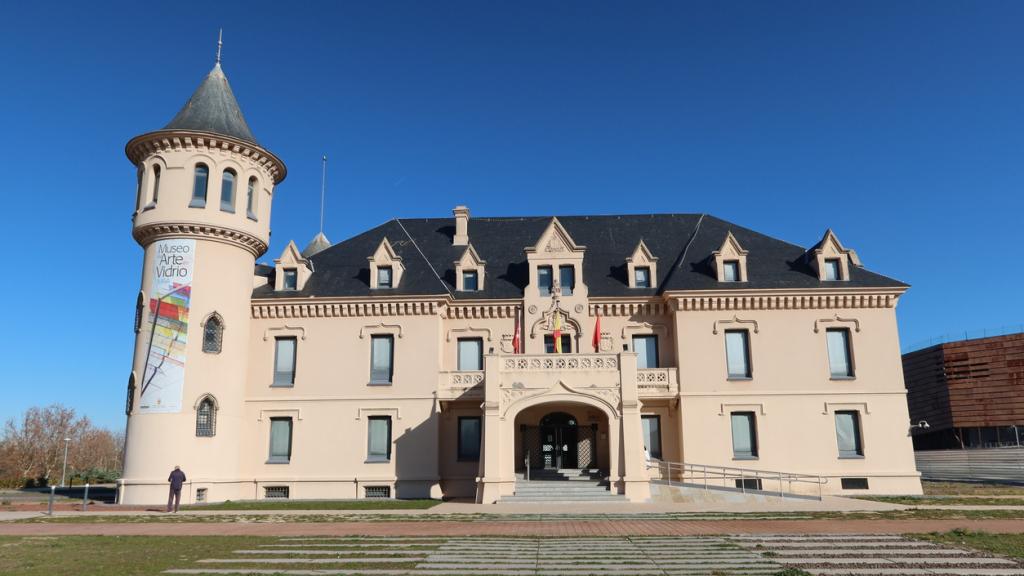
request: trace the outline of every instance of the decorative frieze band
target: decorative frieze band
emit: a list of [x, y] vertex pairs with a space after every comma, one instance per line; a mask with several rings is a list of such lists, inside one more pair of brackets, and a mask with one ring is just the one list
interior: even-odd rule
[[438, 306], [436, 302], [411, 302], [344, 303], [327, 304], [305, 303], [256, 303], [251, 306], [253, 319], [290, 318], [366, 317], [432, 315], [437, 314]]
[[744, 310], [830, 309], [839, 308], [893, 308], [899, 296], [892, 294], [833, 294], [831, 295], [811, 295], [785, 296], [779, 295], [728, 297], [727, 296], [684, 298], [677, 299], [677, 309], [683, 311]]
[[477, 305], [449, 305], [444, 312], [447, 319], [474, 319], [497, 318], [514, 318], [516, 313], [517, 306], [510, 304], [498, 304], [492, 305], [481, 304]]
[[232, 152], [240, 155], [267, 173], [276, 184], [284, 179], [286, 172], [283, 162], [271, 153], [250, 143], [220, 135], [174, 131], [158, 131], [139, 136], [130, 141], [126, 147], [126, 153], [130, 160], [136, 165], [149, 155], [166, 151], [194, 150], [199, 148]]
[[668, 306], [661, 302], [634, 302], [630, 303], [607, 303], [591, 304], [589, 307], [589, 314], [593, 316], [598, 313], [602, 316], [610, 317], [615, 316], [654, 315], [661, 315], [666, 314], [669, 310]]
[[135, 240], [144, 246], [151, 242], [170, 237], [198, 237], [204, 239], [222, 242], [242, 247], [257, 257], [266, 252], [267, 244], [257, 237], [253, 235], [239, 230], [206, 224], [192, 223], [155, 223], [135, 228], [133, 234]]

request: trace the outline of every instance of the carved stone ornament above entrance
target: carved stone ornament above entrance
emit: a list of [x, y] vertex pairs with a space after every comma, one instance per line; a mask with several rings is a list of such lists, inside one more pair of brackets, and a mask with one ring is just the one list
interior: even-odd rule
[[504, 420], [512, 408], [525, 400], [544, 397], [551, 397], [552, 402], [565, 401], [569, 395], [577, 400], [586, 398], [592, 401], [588, 404], [596, 403], [604, 407], [611, 415], [618, 417], [620, 411], [621, 393], [618, 387], [571, 387], [561, 381], [556, 381], [546, 388], [535, 387], [531, 388], [520, 387], [502, 388], [499, 404], [499, 413]]

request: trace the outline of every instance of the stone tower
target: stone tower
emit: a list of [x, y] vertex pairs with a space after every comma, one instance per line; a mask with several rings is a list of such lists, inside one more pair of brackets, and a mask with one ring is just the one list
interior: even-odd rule
[[[126, 144], [126, 154], [138, 171], [138, 186], [133, 217], [133, 237], [144, 249], [143, 272], [136, 313], [136, 340], [126, 410], [128, 417], [124, 473], [118, 501], [129, 504], [150, 504], [166, 500], [168, 472], [179, 464], [191, 480], [218, 479], [209, 498], [219, 500], [252, 497], [240, 484], [241, 419], [250, 335], [250, 306], [255, 260], [268, 249], [273, 187], [285, 178], [286, 169], [281, 160], [258, 143], [246, 123], [221, 66], [219, 51], [216, 64], [177, 115], [164, 128], [137, 136]], [[190, 502], [198, 496], [186, 484], [182, 500]]]

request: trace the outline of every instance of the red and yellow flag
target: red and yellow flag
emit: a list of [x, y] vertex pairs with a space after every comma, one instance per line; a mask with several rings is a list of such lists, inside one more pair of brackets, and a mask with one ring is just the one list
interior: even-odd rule
[[562, 319], [560, 313], [556, 309], [553, 321], [553, 340], [555, 353], [562, 353], [561, 333], [562, 323]]

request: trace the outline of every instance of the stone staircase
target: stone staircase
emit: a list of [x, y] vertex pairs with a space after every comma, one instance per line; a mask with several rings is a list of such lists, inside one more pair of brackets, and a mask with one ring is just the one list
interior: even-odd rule
[[530, 480], [526, 480], [523, 473], [517, 473], [516, 489], [514, 495], [501, 497], [500, 503], [573, 503], [590, 502], [607, 503], [626, 502], [625, 496], [610, 492], [605, 473], [595, 469], [560, 469], [558, 470], [532, 470], [530, 476]]

